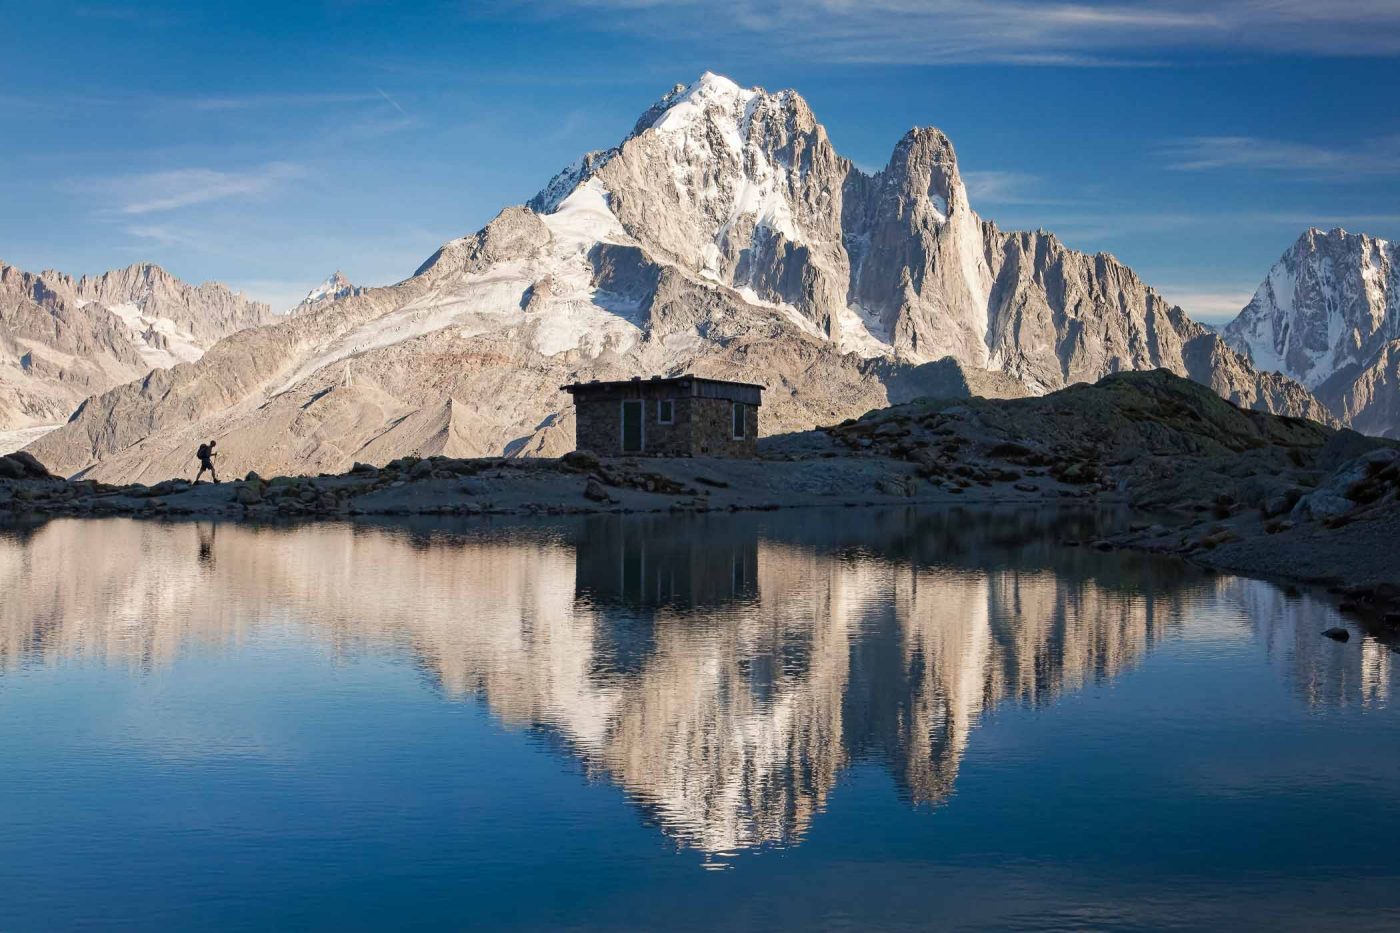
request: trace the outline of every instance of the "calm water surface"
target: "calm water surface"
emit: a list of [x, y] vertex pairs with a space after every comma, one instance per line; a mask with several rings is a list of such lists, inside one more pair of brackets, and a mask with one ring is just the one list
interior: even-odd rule
[[534, 928], [1400, 928], [1400, 734], [1393, 649], [1356, 629], [1348, 645], [1318, 635], [1339, 620], [1324, 602], [1254, 581], [1202, 574], [1171, 562], [1057, 545], [1088, 533], [1089, 517], [1014, 512], [844, 511], [691, 518], [599, 518], [558, 525], [251, 528], [231, 525], [63, 521], [0, 533], [0, 930], [50, 930], [85, 925], [150, 929], [489, 927]]

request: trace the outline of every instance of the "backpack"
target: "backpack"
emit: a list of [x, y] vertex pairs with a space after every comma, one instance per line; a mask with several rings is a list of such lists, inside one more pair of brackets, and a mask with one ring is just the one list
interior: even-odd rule
[[211, 454], [211, 449], [207, 443], [200, 445], [197, 451], [197, 457], [201, 460], [205, 460], [209, 458]]

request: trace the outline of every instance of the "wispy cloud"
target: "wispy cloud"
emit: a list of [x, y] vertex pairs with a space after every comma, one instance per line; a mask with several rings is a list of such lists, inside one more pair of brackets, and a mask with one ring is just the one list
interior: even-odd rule
[[273, 162], [249, 171], [224, 171], [205, 168], [189, 168], [79, 181], [72, 186], [77, 190], [106, 197], [115, 213], [134, 216], [169, 211], [220, 200], [261, 195], [290, 180], [303, 176], [306, 171], [299, 165], [287, 162]]
[[1016, 171], [986, 170], [984, 171], [965, 171], [962, 176], [974, 207], [980, 204], [1002, 205], [1017, 204], [1048, 204], [1059, 203], [1060, 199], [1048, 197], [1046, 193], [1049, 183], [1034, 174]]
[[1253, 296], [1253, 289], [1227, 286], [1210, 289], [1188, 286], [1162, 285], [1157, 289], [1168, 301], [1183, 308], [1192, 318], [1206, 323], [1217, 324], [1225, 323], [1237, 316]]
[[1170, 168], [1181, 171], [1200, 171], [1224, 169], [1262, 170], [1308, 174], [1363, 175], [1400, 174], [1400, 136], [1385, 137], [1354, 148], [1333, 147], [1247, 136], [1206, 136], [1189, 138], [1167, 144], [1162, 149]]
[[[1268, 54], [1385, 55], [1400, 52], [1400, 5], [1391, 0], [1347, 0], [1341, 3], [1310, 0], [1104, 0], [1047, 3], [1021, 0], [706, 0], [555, 0], [530, 7], [539, 15], [587, 15], [589, 28], [615, 28], [646, 35], [684, 36], [699, 44], [722, 42], [728, 51], [852, 62], [949, 63], [990, 61], [1020, 64], [1134, 65], [1223, 51]], [[521, 10], [512, 0], [496, 0], [479, 7]]]
[[158, 224], [131, 224], [124, 228], [127, 234], [138, 239], [151, 242], [163, 247], [177, 246], [199, 250], [207, 250], [207, 245], [197, 236], [171, 226]]
[[551, 143], [562, 143], [574, 137], [582, 130], [589, 126], [590, 122], [588, 113], [580, 109], [572, 109], [567, 112], [559, 119], [545, 137]]
[[178, 106], [185, 106], [197, 111], [233, 111], [327, 106], [377, 102], [389, 98], [376, 88], [377, 93], [318, 93], [223, 95], [213, 95], [185, 98], [171, 98], [168, 103]]
[[141, 11], [135, 7], [112, 4], [79, 4], [72, 8], [72, 13], [76, 16], [83, 18], [124, 22], [138, 22], [142, 17]]
[[378, 94], [403, 116], [408, 117], [407, 112], [397, 101], [381, 88], [377, 87], [374, 89]]
[[288, 311], [297, 305], [322, 279], [296, 280], [239, 278], [229, 283], [230, 287], [242, 291], [252, 299], [265, 302], [277, 313]]

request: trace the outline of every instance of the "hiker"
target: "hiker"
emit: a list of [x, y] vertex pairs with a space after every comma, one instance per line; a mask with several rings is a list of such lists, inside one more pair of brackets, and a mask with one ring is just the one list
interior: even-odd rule
[[206, 470], [212, 475], [214, 484], [220, 483], [212, 460], [219, 455], [214, 450], [217, 441], [211, 440], [204, 444], [201, 444], [197, 451], [197, 456], [200, 462], [200, 468], [193, 482], [197, 484]]

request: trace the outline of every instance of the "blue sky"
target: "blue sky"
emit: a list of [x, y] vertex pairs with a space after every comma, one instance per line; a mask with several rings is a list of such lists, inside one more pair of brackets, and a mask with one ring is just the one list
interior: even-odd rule
[[1114, 3], [1039, 3], [1028, 0], [787, 0], [488, 2], [85, 2], [0, 0], [0, 126], [0, 259], [25, 268], [88, 273], [150, 259], [190, 282], [216, 278], [284, 308], [338, 267], [360, 285], [403, 279], [443, 241], [475, 231], [503, 206], [525, 200], [580, 152], [615, 144], [655, 97], [709, 69], [748, 85], [798, 88], [842, 152], [867, 169], [879, 168], [910, 125], [937, 125], [953, 138], [977, 211], [1006, 228], [1049, 228], [1078, 249], [1110, 251], [1202, 320], [1220, 319], [1238, 309], [1285, 248], [1310, 224], [1400, 237], [1400, 0], [1124, 0]]

